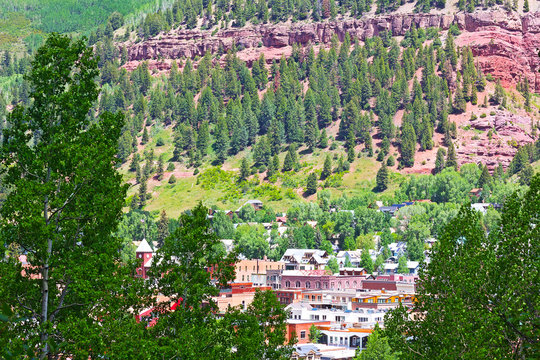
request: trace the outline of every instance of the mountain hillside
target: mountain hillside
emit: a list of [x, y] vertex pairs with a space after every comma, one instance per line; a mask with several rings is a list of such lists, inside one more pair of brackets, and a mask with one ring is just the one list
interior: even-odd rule
[[[295, 201], [317, 199], [321, 191], [333, 197], [366, 195], [375, 191], [382, 200], [395, 201], [395, 191], [406, 178], [414, 174], [436, 174], [448, 167], [457, 169], [467, 163], [475, 163], [493, 173], [500, 168], [516, 174], [524, 167], [513, 161], [520, 148], [529, 151], [529, 161], [535, 161], [534, 143], [537, 147], [540, 100], [540, 59], [534, 50], [540, 47], [540, 15], [537, 1], [500, 4], [496, 2], [376, 2], [283, 2], [277, 0], [253, 2], [233, 1], [162, 1], [144, 15], [127, 21], [111, 15], [80, 27], [89, 31], [89, 41], [100, 57], [102, 94], [95, 114], [105, 111], [125, 111], [127, 121], [119, 145], [120, 169], [130, 186], [127, 206], [154, 211], [166, 210], [173, 217], [202, 200], [207, 206], [236, 209], [249, 198], [257, 198], [284, 212]], [[25, 58], [15, 57], [0, 68], [0, 86], [7, 90], [4, 99], [12, 105], [28, 101], [22, 76]], [[123, 3], [126, 14], [144, 5], [144, 0]], [[103, 3], [103, 11], [117, 10]]]

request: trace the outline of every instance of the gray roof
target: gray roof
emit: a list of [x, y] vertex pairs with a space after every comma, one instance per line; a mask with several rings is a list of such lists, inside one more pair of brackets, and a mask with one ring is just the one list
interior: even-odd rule
[[311, 352], [315, 352], [316, 354], [320, 354], [317, 347], [315, 345], [309, 344], [305, 344], [307, 345], [299, 345], [295, 346], [295, 352], [302, 356], [308, 355]]

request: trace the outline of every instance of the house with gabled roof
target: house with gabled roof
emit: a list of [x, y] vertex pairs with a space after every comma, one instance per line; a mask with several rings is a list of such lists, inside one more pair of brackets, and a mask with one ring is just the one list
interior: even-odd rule
[[285, 262], [285, 270], [311, 270], [324, 269], [329, 260], [329, 256], [326, 251], [322, 250], [314, 249], [287, 249], [285, 253], [282, 257], [280, 261]]

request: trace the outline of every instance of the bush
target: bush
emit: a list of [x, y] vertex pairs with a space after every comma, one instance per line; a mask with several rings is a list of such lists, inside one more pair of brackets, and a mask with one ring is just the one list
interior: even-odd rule
[[482, 113], [480, 116], [480, 118], [486, 118], [487, 114], [486, 116], [486, 113]]
[[330, 150], [336, 150], [338, 146], [336, 143], [337, 142], [332, 142], [332, 144], [330, 146]]
[[491, 111], [490, 114], [492, 116], [493, 116], [497, 113], [495, 111]]
[[395, 158], [392, 156], [390, 156], [387, 160], [387, 166], [391, 167], [395, 165]]
[[174, 171], [175, 169], [175, 167], [173, 163], [171, 163], [173, 162], [169, 163], [167, 167], [167, 171]]
[[471, 122], [472, 120], [476, 120], [478, 118], [476, 114], [472, 113], [470, 118]]
[[171, 175], [168, 181], [169, 184], [175, 184], [177, 180], [175, 176], [173, 175]]
[[199, 174], [199, 170], [200, 169], [196, 168], [193, 173], [193, 175], [195, 175]]
[[164, 138], [159, 137], [156, 141], [156, 146], [164, 146], [165, 144], [164, 140], [162, 139]]

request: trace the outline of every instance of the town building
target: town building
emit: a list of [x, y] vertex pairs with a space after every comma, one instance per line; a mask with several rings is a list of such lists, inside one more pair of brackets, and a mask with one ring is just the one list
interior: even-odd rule
[[[239, 283], [252, 282], [254, 287], [261, 286], [268, 286], [268, 271], [278, 271], [271, 274], [275, 275], [284, 269], [286, 263], [272, 261], [265, 258], [261, 260], [257, 259], [251, 260], [246, 259], [238, 261], [235, 265], [236, 267], [236, 276], [234, 282]], [[274, 278], [271, 283], [275, 284], [277, 280]]]
[[285, 270], [315, 270], [324, 269], [327, 264], [329, 259], [329, 255], [326, 251], [322, 250], [314, 249], [287, 249], [280, 261], [285, 262]]
[[140, 277], [146, 280], [147, 276], [147, 270], [151, 267], [152, 263], [152, 259], [154, 254], [153, 250], [144, 238], [139, 245], [136, 250], [136, 259], [142, 262], [136, 270], [136, 277]]

